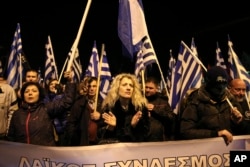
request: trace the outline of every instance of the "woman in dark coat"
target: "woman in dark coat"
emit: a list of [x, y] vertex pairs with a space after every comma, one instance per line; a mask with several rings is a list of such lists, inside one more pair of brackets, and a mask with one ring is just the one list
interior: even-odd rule
[[76, 91], [76, 84], [72, 82], [72, 78], [69, 72], [65, 72], [64, 76], [70, 81], [66, 84], [65, 93], [62, 99], [55, 100], [52, 102], [44, 103], [44, 90], [39, 83], [35, 82], [28, 82], [24, 84], [21, 90], [22, 104], [18, 111], [14, 113], [12, 117], [8, 134], [8, 139], [11, 141], [32, 144], [50, 146], [56, 146], [53, 132], [53, 122], [54, 118], [61, 114], [65, 111], [65, 108], [69, 108], [72, 105]]
[[140, 85], [135, 75], [127, 73], [123, 73], [116, 76], [112, 82], [111, 87], [109, 90], [107, 95], [102, 104], [102, 110], [103, 112], [102, 117], [106, 125], [100, 129], [103, 139], [112, 139], [112, 140], [116, 139], [122, 142], [140, 142], [147, 141], [147, 136], [149, 128], [149, 124], [148, 113], [146, 106], [147, 102], [146, 98], [142, 94], [142, 90]]

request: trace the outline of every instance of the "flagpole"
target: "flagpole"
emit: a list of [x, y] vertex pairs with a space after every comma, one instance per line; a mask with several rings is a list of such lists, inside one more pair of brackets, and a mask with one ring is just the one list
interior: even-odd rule
[[20, 78], [20, 82], [19, 85], [21, 89], [22, 87], [22, 81], [23, 83], [22, 79], [23, 75], [22, 77], [22, 64], [21, 53], [19, 54], [18, 55], [20, 61], [19, 62], [19, 70]]
[[88, 0], [84, 13], [82, 19], [78, 32], [77, 36], [71, 48], [72, 57], [71, 55], [70, 58], [68, 61], [67, 67], [66, 71], [70, 71], [71, 70], [72, 62], [73, 64], [74, 54], [76, 49], [78, 45], [82, 32], [86, 19], [88, 13], [92, 0]]
[[[65, 62], [64, 63], [63, 67], [60, 74], [58, 81], [60, 84], [61, 78], [65, 68], [68, 61], [68, 57], [67, 57]], [[73, 55], [73, 54], [72, 53], [72, 55]]]
[[185, 41], [181, 41], [181, 42], [191, 54], [199, 65], [201, 65], [204, 70], [207, 71], [207, 69], [198, 58], [193, 52], [184, 42]]
[[142, 89], [143, 95], [145, 98], [145, 74], [143, 69], [140, 73], [141, 73], [142, 83]]
[[[159, 64], [158, 59], [156, 54], [152, 43], [150, 39], [149, 41], [151, 46], [154, 54], [156, 58], [156, 62], [157, 66], [158, 66], [162, 81], [163, 81], [163, 84], [166, 91], [167, 96], [169, 97], [169, 93], [167, 89], [166, 82], [164, 78], [163, 73]], [[149, 35], [148, 36], [149, 38]]]
[[97, 109], [97, 104], [99, 93], [100, 83], [101, 69], [102, 65], [102, 61], [104, 53], [105, 46], [103, 43], [102, 46], [101, 55], [98, 68], [97, 86], [95, 97], [94, 110], [95, 112]]

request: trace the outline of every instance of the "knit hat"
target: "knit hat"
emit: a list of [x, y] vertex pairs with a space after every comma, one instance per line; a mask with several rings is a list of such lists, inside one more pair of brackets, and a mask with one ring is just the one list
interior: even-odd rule
[[209, 69], [208, 70], [206, 74], [205, 75], [205, 80], [207, 84], [211, 85], [222, 84], [226, 84], [228, 83], [229, 77], [226, 71], [222, 67], [218, 66], [214, 66]]

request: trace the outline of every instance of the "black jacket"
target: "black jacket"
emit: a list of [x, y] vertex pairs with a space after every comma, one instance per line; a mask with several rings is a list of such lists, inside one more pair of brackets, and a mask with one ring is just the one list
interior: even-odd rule
[[37, 104], [29, 105], [24, 103], [19, 109], [19, 110], [14, 113], [11, 121], [8, 135], [8, 139], [11, 141], [31, 144], [51, 146], [55, 145], [53, 130], [53, 119], [64, 111], [65, 111], [65, 108], [69, 108], [72, 104], [74, 100], [74, 97], [76, 93], [76, 84], [68, 83], [65, 90], [65, 96], [62, 98], [45, 104], [41, 99]]

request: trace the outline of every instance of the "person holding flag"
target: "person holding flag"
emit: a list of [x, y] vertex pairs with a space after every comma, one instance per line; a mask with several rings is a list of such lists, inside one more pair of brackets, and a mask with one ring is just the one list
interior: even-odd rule
[[9, 130], [7, 136], [9, 141], [31, 144], [47, 146], [55, 146], [56, 144], [54, 138], [53, 132], [54, 130], [53, 121], [55, 117], [63, 113], [65, 108], [67, 108], [73, 104], [76, 91], [76, 83], [74, 83], [70, 71], [65, 71], [64, 76], [68, 81], [65, 88], [65, 93], [63, 97], [59, 99], [49, 102], [45, 104], [44, 99], [45, 93], [44, 95], [43, 87], [37, 82], [27, 82], [22, 86], [21, 93], [22, 104], [20, 108], [13, 114], [10, 124]]
[[[95, 145], [98, 143], [97, 132], [101, 116], [101, 107], [102, 99], [98, 97], [97, 103], [95, 100], [97, 95], [99, 97], [97, 86], [97, 79], [96, 77], [86, 76], [83, 80], [83, 84], [79, 91], [79, 96], [74, 103], [71, 108], [70, 115], [69, 115], [66, 127], [66, 138], [68, 145], [73, 146], [80, 146]], [[95, 110], [94, 105], [96, 103], [97, 107]], [[80, 91], [82, 91], [81, 95]]]
[[193, 92], [192, 97], [184, 110], [181, 116], [180, 125], [180, 135], [181, 139], [196, 139], [218, 137], [223, 137], [227, 146], [229, 144], [233, 141], [233, 135], [235, 135], [235, 131], [232, 130], [237, 128], [242, 120], [241, 107], [240, 105], [233, 96], [227, 89], [229, 77], [227, 73], [222, 67], [218, 66], [214, 66], [209, 69], [205, 74], [205, 83], [197, 91]]
[[229, 88], [230, 93], [232, 93], [241, 106], [242, 108], [242, 110], [243, 120], [241, 124], [242, 128], [239, 128], [235, 129], [237, 135], [246, 135], [250, 134], [250, 113], [249, 102], [246, 97], [246, 93], [247, 87], [245, 81], [241, 79], [237, 78], [236, 79], [232, 79], [229, 84], [228, 88]]

